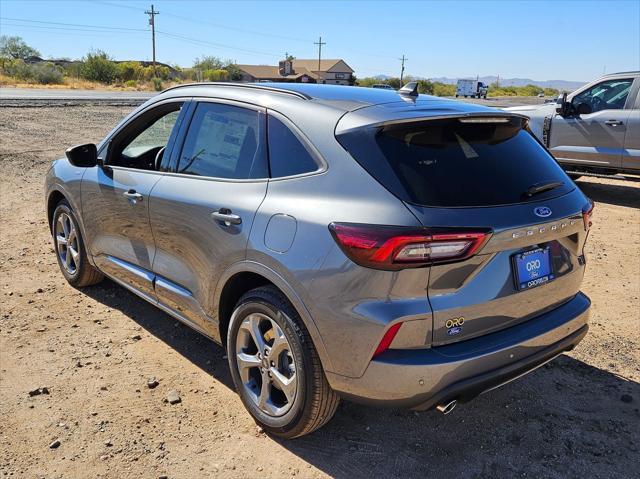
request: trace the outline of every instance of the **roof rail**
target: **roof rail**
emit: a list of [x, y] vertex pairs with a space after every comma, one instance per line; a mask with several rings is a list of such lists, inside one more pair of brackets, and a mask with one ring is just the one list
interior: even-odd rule
[[220, 86], [227, 87], [246, 88], [250, 89], [272, 91], [272, 92], [288, 94], [306, 100], [311, 100], [312, 97], [303, 93], [289, 89], [250, 83], [222, 82], [199, 82], [195, 83], [190, 83], [177, 85], [166, 89], [163, 92], [169, 91], [181, 88], [197, 86]]

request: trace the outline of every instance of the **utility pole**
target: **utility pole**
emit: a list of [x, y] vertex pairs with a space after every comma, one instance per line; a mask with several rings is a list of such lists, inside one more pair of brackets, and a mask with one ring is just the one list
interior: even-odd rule
[[321, 67], [321, 50], [323, 45], [327, 45], [326, 44], [325, 42], [322, 42], [322, 37], [320, 36], [318, 42], [314, 42], [314, 45], [318, 45], [318, 76], [320, 75]]
[[145, 14], [149, 15], [149, 24], [151, 25], [152, 35], [152, 50], [153, 64], [154, 78], [156, 75], [156, 59], [155, 36], [155, 15], [159, 14], [160, 12], [154, 10], [154, 6], [152, 3], [151, 10], [145, 11]]
[[405, 67], [405, 61], [409, 60], [407, 59], [403, 53], [403, 55], [399, 60], [401, 60], [401, 66], [400, 85], [402, 88], [403, 84], [403, 78]]

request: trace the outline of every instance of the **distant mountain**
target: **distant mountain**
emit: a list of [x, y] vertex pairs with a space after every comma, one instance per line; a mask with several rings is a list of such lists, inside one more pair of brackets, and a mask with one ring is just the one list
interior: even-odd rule
[[[540, 81], [524, 78], [500, 78], [499, 81], [500, 86], [525, 86], [529, 84], [541, 87], [542, 88], [552, 88], [560, 90], [573, 91], [588, 82], [581, 81], [553, 80]], [[456, 78], [440, 77], [438, 78], [430, 78], [431, 81], [449, 84], [456, 84], [458, 79]], [[479, 78], [479, 80], [486, 84], [490, 84], [495, 83], [498, 78], [497, 76], [484, 76]]]

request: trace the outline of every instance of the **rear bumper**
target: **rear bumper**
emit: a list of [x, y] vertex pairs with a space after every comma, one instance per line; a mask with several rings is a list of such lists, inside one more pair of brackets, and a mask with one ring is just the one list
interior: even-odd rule
[[582, 293], [578, 293], [575, 297], [552, 311], [510, 328], [470, 340], [450, 345], [418, 350], [389, 350], [371, 362], [362, 376], [358, 378], [350, 378], [328, 373], [328, 378], [333, 389], [346, 398], [359, 402], [373, 405], [427, 409], [454, 399], [464, 403], [480, 394], [528, 373], [566, 351], [573, 349], [587, 334], [590, 300]]

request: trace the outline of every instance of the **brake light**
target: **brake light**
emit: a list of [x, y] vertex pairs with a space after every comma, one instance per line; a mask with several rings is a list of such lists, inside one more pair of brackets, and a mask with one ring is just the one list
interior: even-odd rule
[[400, 328], [403, 323], [396, 323], [387, 330], [375, 351], [373, 355], [372, 359], [381, 354], [388, 349]]
[[424, 266], [430, 264], [463, 260], [475, 254], [486, 242], [490, 236], [490, 230], [474, 231], [463, 231], [444, 228], [415, 228], [354, 224], [332, 223], [329, 228], [336, 241], [343, 251], [351, 260], [360, 265], [377, 269], [392, 270]]
[[585, 231], [588, 231], [592, 225], [592, 219], [594, 208], [595, 205], [593, 201], [590, 200], [588, 204], [583, 208], [582, 213]]

